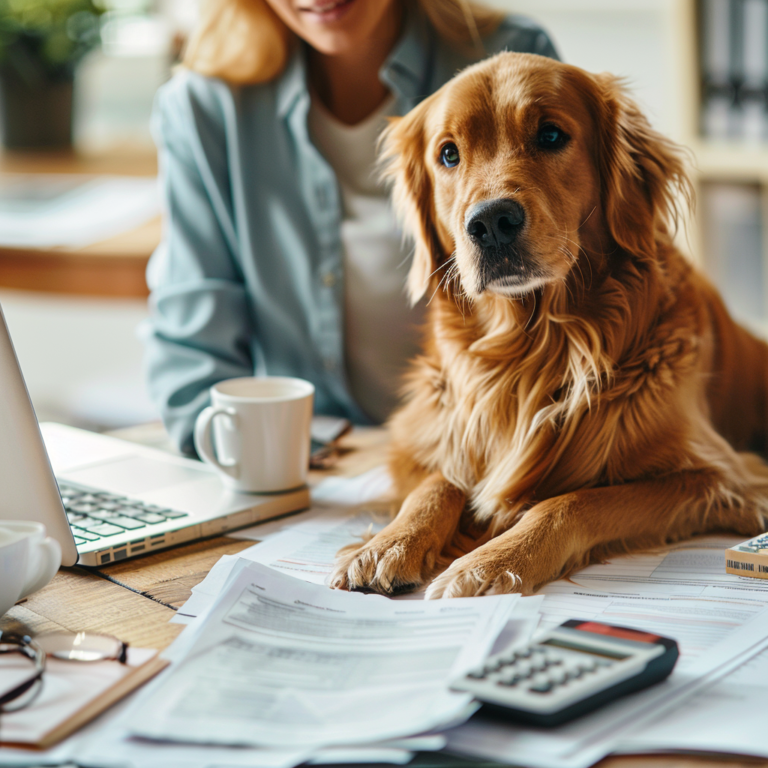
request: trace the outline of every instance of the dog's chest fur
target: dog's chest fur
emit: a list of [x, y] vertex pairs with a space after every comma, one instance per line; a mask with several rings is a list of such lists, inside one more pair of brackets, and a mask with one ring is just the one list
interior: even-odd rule
[[[471, 317], [445, 306], [433, 312], [432, 338], [423, 357], [418, 360], [411, 380], [410, 403], [394, 418], [395, 435], [408, 432], [407, 441], [416, 460], [423, 466], [438, 471], [467, 494], [478, 518], [486, 520], [500, 512], [515, 516], [536, 502], [575, 489], [620, 482], [664, 471], [681, 461], [680, 455], [666, 455], [664, 445], [681, 444], [668, 433], [671, 424], [680, 425], [681, 418], [670, 418], [673, 411], [698, 408], [701, 400], [695, 373], [700, 357], [691, 319], [680, 315], [680, 303], [667, 299], [665, 312], [658, 312], [638, 345], [619, 350], [577, 317], [527, 330], [502, 317], [497, 327], [478, 316]], [[632, 413], [647, 413], [651, 402], [655, 418], [634, 424]], [[616, 316], [608, 327], [627, 327], [628, 318]]]

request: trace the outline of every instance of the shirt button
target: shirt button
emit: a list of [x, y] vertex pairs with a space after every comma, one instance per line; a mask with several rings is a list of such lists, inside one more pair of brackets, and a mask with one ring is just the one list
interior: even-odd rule
[[331, 371], [335, 370], [336, 366], [336, 362], [333, 358], [327, 357], [323, 359], [323, 365], [326, 371], [332, 372]]
[[323, 274], [322, 278], [322, 282], [324, 286], [330, 288], [335, 286], [337, 281], [336, 275], [330, 271]]

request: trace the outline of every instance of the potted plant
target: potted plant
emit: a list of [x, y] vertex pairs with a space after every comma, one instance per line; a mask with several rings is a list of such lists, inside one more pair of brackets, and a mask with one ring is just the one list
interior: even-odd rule
[[3, 144], [8, 148], [66, 147], [71, 145], [72, 131], [72, 104], [74, 73], [77, 65], [84, 55], [99, 43], [99, 17], [103, 10], [98, 0], [0, 0], [0, 109]]

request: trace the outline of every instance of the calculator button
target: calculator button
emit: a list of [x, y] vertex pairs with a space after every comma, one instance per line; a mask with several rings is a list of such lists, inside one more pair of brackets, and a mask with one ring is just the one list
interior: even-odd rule
[[466, 677], [472, 679], [483, 679], [486, 677], [486, 673], [483, 668], [478, 670], [474, 670], [467, 673]]
[[516, 686], [520, 682], [525, 678], [518, 674], [498, 680], [496, 684], [501, 686], [512, 687]]
[[534, 670], [528, 668], [520, 670], [520, 675], [522, 679], [531, 679], [535, 674]]
[[606, 668], [613, 666], [613, 662], [603, 659], [597, 659], [594, 663], [597, 667]]
[[551, 682], [545, 681], [531, 686], [528, 689], [529, 692], [543, 694], [551, 692], [554, 686]]

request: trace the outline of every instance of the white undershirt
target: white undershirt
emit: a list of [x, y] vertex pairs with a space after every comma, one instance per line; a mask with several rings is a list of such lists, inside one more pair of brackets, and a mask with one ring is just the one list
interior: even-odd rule
[[383, 421], [395, 406], [406, 362], [418, 352], [419, 327], [423, 319], [423, 310], [410, 308], [404, 289], [411, 247], [403, 245], [385, 187], [375, 178], [376, 141], [394, 104], [392, 96], [373, 114], [354, 126], [343, 125], [313, 96], [309, 113], [309, 130], [315, 144], [334, 169], [339, 180], [343, 210], [341, 237], [344, 255], [345, 341], [346, 369], [352, 395], [370, 417], [376, 421]]

